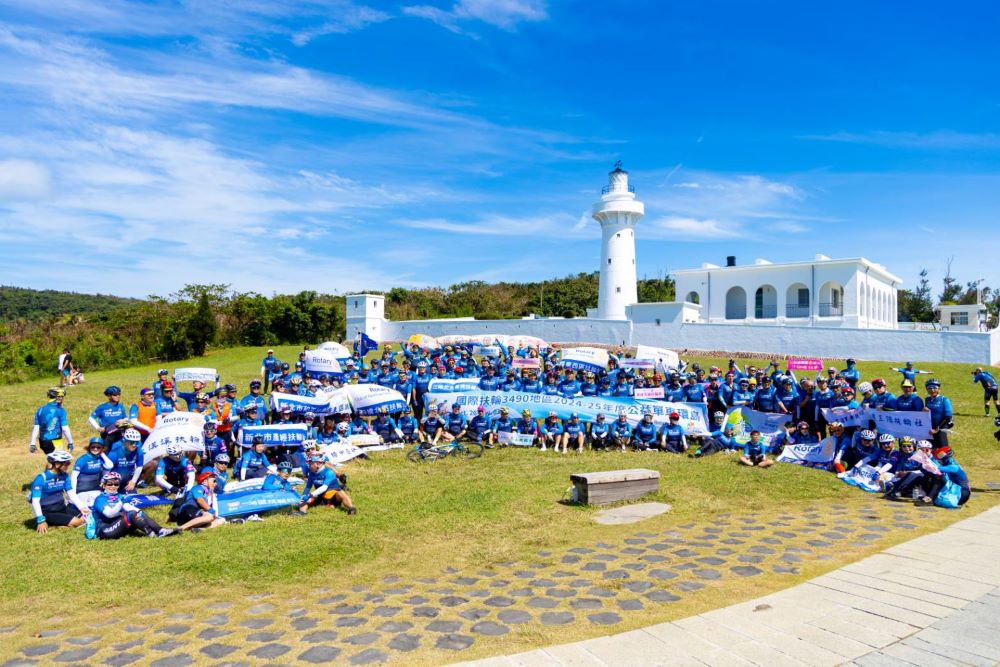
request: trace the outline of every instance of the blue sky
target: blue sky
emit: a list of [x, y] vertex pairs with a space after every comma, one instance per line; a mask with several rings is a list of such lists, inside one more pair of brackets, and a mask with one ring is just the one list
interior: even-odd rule
[[1000, 13], [992, 4], [737, 2], [568, 2], [536, 0], [453, 0], [363, 4], [349, 0], [168, 2], [6, 0], [0, 14], [0, 283], [131, 295], [166, 294], [190, 282], [221, 282], [267, 294], [311, 289], [327, 292], [486, 281], [541, 279], [598, 268], [599, 227], [588, 215], [613, 163], [621, 158], [648, 211], [637, 232], [639, 275], [654, 276], [735, 255], [742, 261], [864, 255], [885, 265], [912, 286], [921, 267], [929, 269], [936, 292], [950, 255], [956, 277], [1000, 286], [998, 215], [1000, 208], [1000, 45], [993, 31]]

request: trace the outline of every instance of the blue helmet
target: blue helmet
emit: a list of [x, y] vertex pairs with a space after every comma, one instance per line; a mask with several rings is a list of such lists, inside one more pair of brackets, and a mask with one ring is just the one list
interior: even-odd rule
[[934, 387], [939, 388], [941, 387], [941, 382], [938, 380], [933, 378], [925, 381], [925, 387], [928, 388]]
[[108, 396], [113, 395], [121, 395], [121, 388], [116, 385], [112, 385], [107, 387], [104, 391], [104, 395]]

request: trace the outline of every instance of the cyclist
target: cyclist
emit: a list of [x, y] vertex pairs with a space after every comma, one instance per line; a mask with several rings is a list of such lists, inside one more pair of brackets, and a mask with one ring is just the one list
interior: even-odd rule
[[653, 412], [646, 410], [642, 418], [633, 430], [632, 444], [635, 449], [644, 451], [657, 447], [657, 433], [658, 429], [653, 420]]
[[545, 419], [542, 423], [539, 428], [541, 451], [546, 451], [548, 445], [551, 445], [554, 451], [559, 451], [559, 444], [563, 441], [564, 430], [562, 424], [559, 420], [556, 412], [550, 411]]
[[179, 495], [193, 487], [195, 483], [195, 469], [188, 459], [183, 455], [183, 448], [177, 444], [171, 444], [166, 447], [166, 455], [161, 458], [157, 465], [154, 478], [156, 484], [168, 494]]
[[153, 389], [149, 388], [144, 388], [140, 390], [140, 397], [139, 402], [132, 405], [129, 410], [129, 414], [128, 418], [133, 428], [138, 429], [141, 433], [147, 435], [154, 428], [159, 410], [155, 402]]
[[445, 429], [442, 436], [446, 442], [451, 442], [459, 440], [466, 435], [468, 427], [468, 421], [461, 411], [461, 407], [459, 403], [452, 403], [451, 408], [452, 411], [444, 418], [445, 425]]
[[427, 408], [427, 416], [420, 422], [420, 430], [418, 434], [418, 438], [421, 444], [422, 448], [436, 446], [442, 434], [444, 424], [438, 416], [437, 408], [432, 405]]
[[509, 409], [505, 406], [501, 406], [499, 410], [499, 418], [493, 421], [489, 438], [490, 444], [498, 444], [500, 437], [499, 433], [513, 433], [516, 427], [515, 421], [510, 418]]
[[264, 390], [266, 393], [268, 383], [271, 377], [280, 366], [281, 362], [275, 357], [273, 349], [268, 349], [264, 358], [263, 358], [259, 374], [265, 385]]
[[669, 422], [663, 425], [659, 431], [660, 447], [661, 450], [679, 454], [687, 451], [688, 446], [684, 429], [679, 423], [680, 415], [676, 411], [669, 414]]
[[371, 427], [375, 434], [379, 435], [379, 439], [382, 444], [387, 444], [403, 440], [403, 434], [396, 422], [389, 414], [388, 407], [379, 407], [376, 419], [372, 422]]
[[159, 369], [157, 372], [157, 380], [153, 382], [152, 388], [154, 399], [163, 397], [163, 384], [169, 382], [169, 371], [166, 369]]
[[623, 453], [626, 449], [626, 445], [629, 444], [632, 438], [633, 430], [627, 419], [626, 413], [622, 410], [614, 422], [610, 425], [610, 435], [611, 441], [615, 446], [619, 447]]
[[253, 439], [251, 449], [244, 452], [241, 458], [237, 477], [241, 481], [266, 477], [270, 463], [266, 454], [266, 445], [262, 437], [256, 435]]
[[228, 468], [230, 461], [229, 455], [225, 453], [220, 453], [215, 458], [211, 466], [204, 467], [201, 472], [209, 471], [214, 473], [217, 480], [215, 492], [218, 496], [224, 493], [226, 484], [229, 481]]
[[490, 437], [492, 425], [491, 420], [486, 415], [486, 410], [484, 406], [480, 405], [477, 409], [477, 414], [469, 421], [467, 435], [473, 440], [478, 443], [488, 447], [492, 446]]
[[741, 464], [752, 467], [768, 468], [775, 462], [767, 458], [765, 454], [766, 444], [762, 442], [761, 433], [757, 430], [750, 431], [750, 438], [744, 446], [744, 451], [739, 460]]
[[984, 391], [984, 412], [987, 417], [989, 414], [989, 403], [991, 398], [998, 415], [1000, 415], [1000, 404], [998, 404], [998, 385], [997, 381], [991, 373], [985, 371], [980, 367], [972, 371], [973, 376], [972, 383], [980, 383]]
[[915, 393], [913, 381], [909, 380], [903, 380], [901, 387], [902, 391], [901, 395], [895, 398], [892, 406], [892, 410], [901, 411], [922, 412], [924, 408], [923, 400]]
[[606, 417], [602, 411], [596, 415], [595, 420], [591, 425], [589, 434], [590, 438], [590, 445], [592, 450], [599, 449], [608, 449], [610, 441], [610, 426], [606, 421]]
[[419, 424], [413, 415], [413, 409], [408, 405], [403, 409], [403, 413], [397, 422], [397, 426], [402, 434], [403, 443], [412, 443], [416, 442], [418, 438]]
[[890, 367], [891, 370], [902, 374], [904, 380], [909, 380], [911, 383], [915, 381], [916, 375], [921, 374], [932, 374], [932, 372], [923, 370], [915, 369], [912, 362], [908, 361], [903, 368]]
[[930, 412], [932, 425], [930, 431], [932, 443], [936, 449], [948, 446], [948, 436], [947, 431], [953, 426], [953, 413], [951, 401], [940, 393], [941, 383], [937, 379], [931, 378], [925, 384], [928, 395], [924, 402], [926, 412]]
[[521, 417], [516, 424], [516, 430], [518, 434], [533, 436], [533, 445], [538, 439], [539, 433], [538, 426], [532, 416], [530, 409], [526, 409], [521, 412]]
[[[201, 380], [192, 380], [192, 392], [181, 392], [176, 390], [176, 379], [172, 378], [175, 389], [175, 393], [177, 397], [185, 401], [188, 410], [193, 411], [195, 405], [198, 400], [200, 394], [209, 395], [205, 391], [205, 383]], [[216, 385], [215, 390], [211, 393], [217, 394], [220, 387], [219, 377], [217, 374], [216, 379]]]
[[121, 389], [115, 385], [110, 385], [103, 391], [107, 400], [95, 408], [88, 420], [91, 426], [99, 432], [103, 441], [105, 448], [109, 447], [120, 438], [123, 425], [127, 422], [127, 415], [124, 407], [121, 403]]
[[323, 455], [313, 454], [308, 460], [309, 473], [301, 496], [302, 502], [298, 509], [298, 514], [305, 515], [310, 507], [323, 503], [328, 503], [338, 506], [342, 504], [346, 508], [348, 515], [355, 515], [357, 511], [350, 497], [342, 487], [337, 475], [334, 470], [328, 467]]
[[98, 539], [118, 539], [133, 532], [150, 537], [165, 537], [176, 534], [176, 530], [163, 528], [155, 521], [133, 505], [124, 501], [124, 496], [119, 493], [123, 478], [114, 471], [105, 473], [101, 481], [101, 491], [94, 503], [93, 513], [96, 521]]
[[158, 414], [168, 414], [178, 410], [179, 406], [176, 398], [174, 394], [174, 386], [172, 382], [168, 381], [164, 381], [160, 388], [162, 395], [158, 397], [154, 397], [154, 402], [157, 408]]
[[107, 455], [112, 464], [111, 470], [119, 475], [125, 486], [125, 491], [129, 493], [133, 492], [140, 477], [143, 469], [143, 456], [139, 449], [141, 438], [140, 432], [132, 427], [124, 431], [122, 440], [115, 444]]
[[71, 498], [78, 499], [74, 503], [79, 507], [81, 503], [89, 508], [100, 491], [100, 481], [104, 472], [113, 469], [113, 462], [103, 453], [104, 447], [101, 438], [93, 437], [88, 444], [87, 452], [80, 456], [74, 464], [71, 476]]
[[852, 389], [854, 389], [860, 380], [860, 372], [856, 365], [856, 361], [852, 358], [848, 358], [846, 361], [846, 368], [839, 372], [839, 376], [845, 380], [849, 384]]
[[286, 461], [281, 461], [276, 468], [276, 472], [269, 473], [263, 482], [262, 489], [267, 491], [278, 490], [293, 491], [293, 487], [289, 479], [293, 467], [291, 463]]
[[35, 453], [39, 447], [46, 455], [53, 452], [64, 436], [67, 444], [67, 450], [72, 451], [74, 447], [66, 411], [62, 404], [65, 397], [65, 389], [58, 387], [53, 387], [47, 390], [48, 402], [35, 411], [34, 422], [29, 442], [29, 453]]
[[227, 443], [217, 435], [217, 424], [213, 421], [206, 421], [203, 427], [203, 443], [204, 447], [201, 457], [201, 465], [210, 465], [219, 454], [228, 454], [228, 450]]
[[575, 443], [577, 452], [582, 452], [584, 449], [586, 434], [586, 423], [581, 421], [578, 413], [572, 412], [568, 420], [564, 422], [563, 427], [562, 447], [563, 453], [567, 452], [568, 443]]
[[223, 524], [225, 520], [219, 517], [215, 505], [215, 491], [217, 480], [215, 473], [211, 471], [206, 471], [198, 475], [196, 484], [184, 495], [184, 499], [177, 511], [177, 522], [181, 531], [190, 529], [213, 528]]
[[36, 476], [31, 485], [29, 500], [35, 513], [36, 523], [36, 531], [40, 534], [45, 534], [49, 527], [77, 527], [84, 524], [85, 520], [80, 514], [90, 513], [85, 504], [77, 504], [72, 495], [71, 480], [67, 471], [72, 461], [72, 455], [66, 450], [54, 450], [46, 455], [47, 467], [43, 472]]
[[867, 405], [881, 411], [891, 411], [895, 403], [896, 396], [888, 391], [885, 380], [881, 378], [874, 378], [871, 383], [873, 394]]

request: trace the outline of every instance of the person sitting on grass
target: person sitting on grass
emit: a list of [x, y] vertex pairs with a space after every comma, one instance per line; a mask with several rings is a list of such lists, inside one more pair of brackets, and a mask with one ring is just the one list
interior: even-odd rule
[[468, 427], [468, 420], [461, 411], [461, 405], [458, 403], [452, 403], [451, 407], [452, 411], [444, 417], [445, 428], [441, 436], [445, 442], [456, 442], [466, 435]]
[[216, 486], [215, 490], [217, 496], [225, 493], [225, 484], [229, 481], [228, 466], [230, 462], [230, 457], [225, 453], [220, 453], [214, 459], [211, 465], [204, 467], [200, 472], [213, 472], [216, 477]]
[[768, 468], [775, 462], [765, 456], [766, 444], [762, 440], [761, 433], [757, 430], [750, 431], [750, 438], [744, 445], [744, 452], [739, 461], [740, 464], [752, 467]]
[[913, 457], [916, 450], [916, 442], [911, 436], [904, 436], [899, 439], [899, 452], [894, 464], [889, 472], [891, 475], [885, 483], [885, 492], [883, 497], [890, 500], [900, 500], [900, 495], [898, 491], [900, 486], [908, 476], [915, 473], [918, 478], [921, 473], [921, 463]]
[[575, 443], [577, 452], [582, 452], [584, 448], [586, 432], [586, 424], [580, 420], [578, 413], [572, 412], [568, 421], [563, 424], [563, 431], [562, 442], [563, 453], [566, 453], [568, 444]]
[[614, 446], [619, 447], [622, 452], [626, 451], [626, 447], [632, 440], [633, 430], [627, 419], [627, 414], [623, 411], [618, 413], [618, 418], [610, 425], [610, 435], [611, 441]]
[[703, 438], [702, 443], [693, 453], [688, 455], [696, 458], [713, 454], [717, 452], [724, 451], [730, 453], [740, 447], [735, 438], [734, 428], [733, 424], [726, 424], [711, 432], [709, 438]]
[[486, 411], [485, 406], [480, 405], [477, 409], [477, 415], [468, 422], [467, 437], [472, 441], [485, 446], [492, 446], [490, 442], [491, 427], [492, 425], [490, 420], [486, 415]]
[[439, 417], [437, 408], [433, 406], [429, 406], [427, 415], [420, 424], [420, 430], [418, 434], [418, 440], [422, 449], [436, 446], [443, 432], [444, 424]]
[[119, 493], [122, 483], [122, 476], [115, 472], [104, 473], [101, 483], [102, 492], [95, 501], [93, 511], [96, 522], [97, 534], [98, 539], [118, 539], [132, 533], [152, 537], [164, 537], [176, 534], [176, 530], [163, 528], [154, 520], [130, 503], [125, 502], [124, 496]]
[[[545, 419], [542, 423], [539, 429], [541, 447], [541, 451], [545, 451], [550, 444], [554, 451], [558, 451], [563, 438], [564, 430], [562, 424], [559, 420], [556, 412], [550, 411]], [[564, 447], [563, 453], [567, 453]]]
[[347, 492], [343, 489], [335, 471], [327, 466], [325, 458], [319, 454], [314, 454], [308, 458], [309, 473], [301, 496], [302, 501], [296, 514], [305, 515], [310, 507], [320, 504], [331, 504], [336, 507], [342, 505], [346, 508], [348, 515], [355, 515], [357, 510]]
[[536, 444], [538, 440], [539, 434], [538, 426], [529, 409], [524, 409], [521, 414], [521, 418], [517, 421], [516, 430], [518, 434], [534, 436], [532, 444]]
[[204, 528], [215, 528], [225, 523], [225, 519], [219, 517], [215, 504], [215, 491], [217, 480], [213, 471], [206, 471], [197, 476], [197, 484], [186, 493], [183, 501], [177, 510], [176, 518], [180, 531], [190, 530], [197, 532]]
[[192, 488], [195, 484], [195, 469], [188, 459], [183, 455], [183, 448], [177, 444], [167, 445], [165, 456], [161, 458], [157, 465], [154, 479], [156, 484], [168, 494], [181, 494]]
[[74, 528], [85, 524], [85, 518], [80, 515], [90, 512], [84, 503], [76, 507], [71, 494], [71, 481], [68, 472], [73, 457], [68, 451], [57, 449], [46, 455], [48, 465], [44, 471], [35, 477], [31, 485], [29, 499], [35, 514], [37, 534], [45, 534], [50, 527], [65, 527]]
[[408, 404], [403, 410], [403, 414], [397, 421], [397, 425], [402, 435], [403, 442], [407, 444], [411, 444], [416, 442], [418, 438], [419, 424], [412, 414], [413, 412], [411, 407]]
[[240, 460], [237, 477], [241, 481], [266, 477], [271, 464], [266, 454], [266, 445], [262, 437], [258, 436], [254, 436], [252, 443], [251, 450], [244, 452]]
[[957, 503], [959, 507], [965, 504], [971, 496], [971, 488], [968, 475], [955, 459], [953, 451], [949, 446], [934, 449], [933, 460], [942, 474], [941, 476], [927, 476], [928, 483], [925, 487], [925, 494], [919, 501], [924, 504], [932, 504], [948, 480], [960, 487], [960, 496]]
[[605, 413], [597, 413], [595, 420], [591, 425], [590, 432], [590, 445], [592, 450], [600, 449], [605, 450], [610, 446], [610, 426], [606, 421]]
[[[289, 479], [293, 468], [292, 464], [285, 460], [277, 465], [276, 472], [268, 474], [263, 483], [262, 489], [266, 491], [282, 490], [289, 491], [293, 491], [293, 487]], [[318, 454], [311, 454], [310, 457], [318, 455], [323, 456]]]
[[489, 438], [491, 444], [498, 444], [500, 437], [499, 433], [512, 433], [516, 426], [515, 421], [510, 418], [509, 410], [505, 405], [499, 408], [500, 417], [493, 421], [491, 431]]
[[663, 451], [680, 454], [686, 452], [688, 448], [685, 432], [679, 421], [681, 416], [676, 411], [669, 414], [669, 422], [663, 425], [660, 431], [660, 449]]
[[100, 482], [104, 473], [111, 470], [114, 466], [113, 462], [103, 453], [104, 444], [101, 438], [93, 437], [88, 444], [87, 452], [80, 456], [74, 464], [71, 476], [71, 486], [70, 497], [78, 500], [88, 507], [92, 506], [93, 502], [100, 493]]

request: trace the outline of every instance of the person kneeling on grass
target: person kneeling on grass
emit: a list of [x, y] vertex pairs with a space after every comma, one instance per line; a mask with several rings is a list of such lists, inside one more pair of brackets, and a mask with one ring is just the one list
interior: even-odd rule
[[45, 534], [50, 526], [75, 528], [84, 524], [86, 520], [80, 515], [89, 511], [84, 503], [77, 501], [71, 493], [71, 482], [68, 470], [72, 462], [72, 455], [67, 451], [57, 449], [46, 455], [49, 466], [32, 481], [29, 500], [35, 513], [37, 534]]
[[176, 530], [163, 528], [155, 521], [133, 505], [124, 501], [124, 497], [119, 493], [122, 483], [122, 476], [116, 472], [104, 473], [101, 483], [102, 493], [95, 499], [93, 511], [97, 526], [97, 538], [102, 539], [118, 539], [132, 533], [153, 537], [165, 537], [176, 534]]
[[308, 459], [309, 473], [302, 494], [302, 502], [298, 509], [298, 515], [305, 515], [310, 507], [319, 504], [332, 504], [336, 506], [343, 504], [349, 515], [355, 515], [357, 511], [350, 497], [342, 487], [338, 476], [334, 470], [326, 466], [325, 458], [321, 455], [315, 454]]
[[206, 471], [198, 475], [196, 485], [187, 492], [182, 503], [176, 513], [176, 521], [181, 531], [192, 529], [196, 531], [202, 528], [212, 528], [225, 524], [225, 519], [218, 516], [214, 501], [215, 491], [217, 480], [215, 473], [211, 471]]
[[772, 466], [774, 461], [765, 456], [766, 443], [762, 442], [760, 431], [754, 430], [750, 432], [750, 440], [744, 446], [744, 454], [740, 457], [739, 462], [744, 465], [764, 468]]

